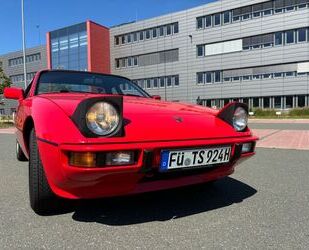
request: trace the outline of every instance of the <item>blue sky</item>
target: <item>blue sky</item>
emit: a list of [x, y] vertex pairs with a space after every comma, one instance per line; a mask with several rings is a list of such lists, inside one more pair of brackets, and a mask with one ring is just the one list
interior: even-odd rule
[[[32, 47], [40, 44], [45, 44], [45, 36], [46, 32], [52, 30], [76, 23], [82, 22], [88, 19], [92, 20], [108, 27], [114, 25], [135, 20], [137, 15], [138, 20], [157, 16], [205, 4], [214, 0], [120, 0], [30, 0], [25, 0], [26, 42], [27, 47]], [[21, 34], [21, 0], [0, 0], [1, 11], [0, 20], [1, 35], [0, 40], [0, 55], [10, 52], [22, 49]]]

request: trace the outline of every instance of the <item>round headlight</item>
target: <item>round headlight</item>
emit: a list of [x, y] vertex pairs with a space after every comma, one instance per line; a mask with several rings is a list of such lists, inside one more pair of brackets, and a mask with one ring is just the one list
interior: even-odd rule
[[233, 118], [233, 127], [234, 127], [236, 131], [242, 131], [247, 127], [248, 121], [248, 115], [245, 109], [241, 107], [239, 107], [235, 110]]
[[98, 102], [91, 107], [86, 114], [86, 123], [88, 128], [94, 133], [101, 136], [106, 136], [112, 133], [116, 130], [118, 126], [120, 121], [120, 117], [116, 109], [110, 104], [106, 102]]

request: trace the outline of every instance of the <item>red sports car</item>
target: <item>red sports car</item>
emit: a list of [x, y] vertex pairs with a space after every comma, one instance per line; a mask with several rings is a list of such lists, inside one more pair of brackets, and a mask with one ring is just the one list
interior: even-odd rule
[[127, 78], [113, 75], [73, 71], [45, 70], [38, 73], [25, 91], [17, 88], [6, 88], [4, 94], [7, 99], [16, 99], [19, 103], [15, 120], [17, 131], [17, 159], [23, 161], [29, 160], [29, 185], [31, 206], [36, 213], [43, 214], [56, 208], [58, 198], [75, 199], [84, 199], [125, 195], [179, 187], [194, 184], [210, 182], [232, 174], [236, 162], [254, 155], [256, 139], [247, 127], [248, 109], [246, 105], [241, 103], [230, 103], [219, 111], [201, 106], [161, 101], [159, 96], [151, 96]]

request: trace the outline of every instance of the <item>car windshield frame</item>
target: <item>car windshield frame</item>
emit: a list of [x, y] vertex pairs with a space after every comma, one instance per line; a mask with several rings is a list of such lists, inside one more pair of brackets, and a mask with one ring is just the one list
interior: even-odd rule
[[[41, 73], [37, 82], [35, 91], [35, 95], [49, 94], [70, 93], [98, 94], [109, 95], [132, 96], [146, 98], [152, 98], [149, 94], [139, 86], [133, 82], [129, 79], [121, 76], [109, 74], [87, 72], [77, 71], [46, 71]], [[59, 89], [51, 91], [40, 91], [40, 87], [44, 84], [53, 84], [49, 86], [57, 86], [59, 83]], [[73, 87], [79, 86], [81, 88], [79, 90], [67, 89], [68, 86]], [[121, 89], [121, 85], [128, 87], [128, 92], [125, 92], [124, 89]], [[95, 89], [93, 88], [97, 88], [97, 91], [89, 91]], [[76, 82], [80, 76], [80, 82]], [[87, 91], [83, 90], [83, 87], [88, 89]], [[119, 83], [114, 81], [119, 80]]]

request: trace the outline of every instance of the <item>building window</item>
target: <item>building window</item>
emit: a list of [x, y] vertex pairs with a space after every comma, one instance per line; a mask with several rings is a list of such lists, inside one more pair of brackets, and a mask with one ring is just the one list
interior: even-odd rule
[[197, 29], [203, 29], [204, 28], [203, 25], [203, 19], [204, 18], [201, 17], [197, 18]]
[[203, 84], [204, 82], [203, 78], [203, 74], [204, 73], [200, 72], [198, 73], [197, 74], [197, 83], [199, 84]]
[[166, 30], [166, 35], [171, 35], [172, 33], [172, 29], [171, 25], [167, 25]]
[[138, 57], [136, 55], [134, 58], [133, 64], [134, 62], [134, 66], [138, 66]]
[[290, 31], [286, 31], [286, 38], [285, 43], [287, 44], [291, 44], [295, 43], [295, 36], [294, 32], [295, 34], [294, 30], [288, 30]]
[[243, 76], [242, 79], [243, 81], [247, 81], [251, 80], [251, 76], [249, 75], [245, 75], [247, 76]]
[[154, 88], [158, 88], [158, 78], [154, 78], [153, 81], [153, 86]]
[[127, 43], [131, 43], [131, 34], [127, 34], [129, 35], [126, 35], [126, 39]]
[[123, 44], [127, 43], [126, 42], [125, 36], [123, 36], [121, 37], [122, 43]]
[[151, 35], [150, 34], [150, 30], [146, 30], [145, 35], [146, 39], [150, 39]]
[[295, 72], [285, 72], [285, 77], [294, 77], [295, 76]]
[[281, 72], [277, 72], [275, 73], [274, 74], [274, 78], [282, 78], [283, 77], [283, 73]]
[[231, 12], [229, 11], [225, 11], [223, 14], [223, 23], [226, 24], [227, 24], [231, 22]]
[[198, 57], [202, 57], [205, 56], [205, 46], [203, 45], [198, 45], [197, 48], [197, 55]]
[[0, 113], [1, 117], [3, 115], [5, 115], [5, 110], [4, 109], [0, 109]]
[[121, 60], [121, 68], [125, 68], [127, 65], [127, 60], [128, 59], [124, 58], [122, 59]]
[[164, 26], [161, 26], [159, 29], [159, 34], [161, 37], [164, 36]]
[[[305, 1], [306, 0], [300, 0], [300, 4], [296, 7], [299, 9], [303, 9], [307, 7]], [[307, 0], [307, 2], [308, 2], [308, 1]]]
[[283, 33], [281, 32], [276, 32], [275, 35], [275, 45], [278, 46], [283, 44]]
[[139, 40], [142, 41], [144, 40], [144, 31], [140, 31], [139, 34]]
[[[27, 55], [26, 58], [26, 63], [32, 63], [30, 62], [40, 61], [41, 59], [41, 55], [40, 53], [36, 53], [36, 54]], [[8, 62], [9, 66], [14, 66], [23, 64], [23, 57], [16, 57], [18, 58], [9, 59]]]
[[172, 78], [173, 77], [169, 76], [165, 79], [168, 79], [166, 80], [167, 84], [167, 87], [171, 87], [172, 85]]
[[264, 97], [263, 100], [263, 108], [266, 108], [264, 109], [270, 108], [270, 98], [268, 97]]
[[214, 74], [214, 82], [218, 83], [221, 82], [222, 82], [221, 76], [221, 74], [222, 76], [221, 71], [215, 71]]
[[306, 106], [306, 97], [303, 95], [297, 97], [298, 101], [298, 105], [297, 106], [301, 108]]
[[217, 14], [215, 14], [214, 17], [214, 24], [215, 26], [219, 26], [221, 23], [221, 14], [219, 13]]
[[146, 82], [146, 88], [149, 89], [151, 88], [151, 79], [147, 79]]
[[268, 79], [272, 78], [272, 74], [268, 74], [270, 73], [266, 74], [263, 74], [263, 79]]
[[286, 96], [285, 99], [285, 108], [293, 108], [293, 96]]
[[138, 33], [136, 32], [134, 33], [133, 34], [133, 41], [136, 42], [138, 41]]
[[253, 98], [253, 108], [259, 108], [259, 98]]
[[159, 78], [160, 80], [160, 88], [164, 88], [165, 86], [165, 77], [161, 77]]
[[235, 82], [239, 82], [240, 81], [240, 77], [238, 76], [236, 76], [232, 78], [232, 81]]
[[277, 96], [275, 97], [274, 98], [274, 108], [279, 109], [283, 108], [282, 107], [281, 98], [282, 100], [281, 96]]
[[175, 34], [179, 33], [179, 24], [178, 23], [174, 23], [173, 26], [173, 33]]
[[131, 57], [129, 57], [128, 60], [128, 67], [132, 67], [133, 65], [132, 60], [133, 62], [133, 58]]
[[210, 15], [208, 16], [206, 16], [205, 19], [205, 27], [207, 28], [212, 26], [212, 16]]
[[179, 86], [180, 82], [179, 84], [179, 75], [175, 75], [177, 76], [174, 76], [174, 86]]
[[253, 75], [252, 78], [252, 80], [257, 80], [261, 79], [261, 75]]
[[297, 42], [306, 42], [307, 38], [307, 29], [305, 28], [300, 28], [302, 29], [298, 29], [297, 32]]
[[148, 40], [159, 37], [163, 37], [165, 35], [170, 35], [175, 34], [179, 32], [179, 26], [178, 22], [170, 24], [164, 25], [158, 27], [154, 27], [144, 30], [136, 31], [128, 34], [115, 36], [115, 45], [119, 45], [121, 40], [122, 45], [123, 44], [128, 44], [133, 42]]
[[205, 75], [205, 82], [209, 84], [210, 83], [212, 83], [212, 72], [206, 72]]

